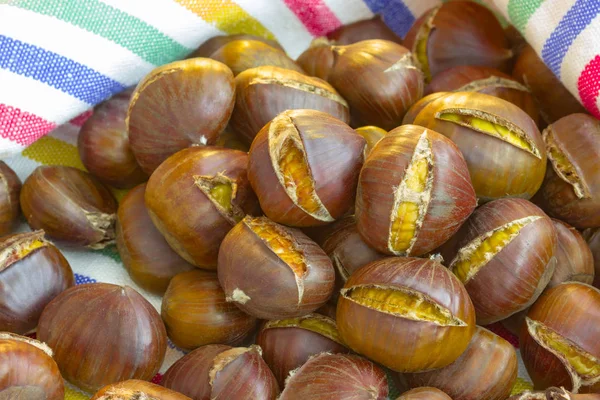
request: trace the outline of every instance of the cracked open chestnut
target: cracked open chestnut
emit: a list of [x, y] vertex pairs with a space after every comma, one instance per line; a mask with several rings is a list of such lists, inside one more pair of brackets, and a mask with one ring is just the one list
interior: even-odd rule
[[125, 381], [108, 385], [99, 390], [90, 400], [193, 400], [182, 394], [152, 383], [140, 380], [131, 379]]
[[21, 181], [13, 170], [6, 164], [2, 161], [0, 161], [0, 235], [5, 235], [11, 232], [17, 224], [21, 213], [21, 209], [19, 201], [19, 197], [22, 185]]
[[552, 278], [548, 284], [547, 288], [553, 287], [563, 282], [572, 281], [576, 281], [591, 284], [594, 280], [595, 273], [593, 256], [590, 248], [580, 233], [573, 227], [559, 220], [553, 219], [553, 223], [557, 233], [557, 244], [555, 253], [556, 261], [556, 266]]
[[396, 400], [453, 400], [452, 398], [442, 391], [438, 389], [431, 387], [419, 387], [408, 391], [399, 396]]

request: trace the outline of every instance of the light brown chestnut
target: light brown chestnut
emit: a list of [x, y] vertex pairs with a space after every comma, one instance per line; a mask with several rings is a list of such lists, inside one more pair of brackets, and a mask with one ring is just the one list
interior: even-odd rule
[[221, 48], [221, 47], [230, 42], [240, 40], [251, 40], [260, 41], [279, 50], [285, 51], [277, 41], [249, 34], [235, 34], [231, 35], [225, 35], [215, 36], [207, 40], [198, 47], [188, 58], [197, 57], [204, 57], [208, 58], [215, 52]]
[[555, 253], [556, 265], [552, 278], [548, 284], [547, 288], [551, 288], [563, 282], [572, 281], [576, 281], [591, 284], [594, 280], [595, 273], [593, 256], [590, 248], [580, 233], [573, 227], [559, 220], [551, 219], [557, 232], [557, 244]]
[[124, 381], [108, 385], [99, 390], [90, 400], [177, 400], [193, 400], [182, 394], [152, 383], [140, 380], [131, 379]]
[[403, 393], [403, 394], [395, 400], [453, 400], [452, 398], [442, 391], [438, 389], [431, 387], [418, 387], [420, 388], [413, 389]]
[[21, 181], [13, 170], [6, 164], [2, 161], [0, 161], [0, 235], [5, 235], [11, 232], [15, 227], [21, 213], [21, 209], [19, 201], [19, 197], [22, 185]]

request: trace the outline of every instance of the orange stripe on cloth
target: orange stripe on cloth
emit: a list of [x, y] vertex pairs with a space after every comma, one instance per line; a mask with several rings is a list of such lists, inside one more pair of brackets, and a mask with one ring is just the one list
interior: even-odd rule
[[274, 40], [275, 36], [256, 19], [249, 14], [242, 8], [232, 0], [175, 0], [175, 1], [218, 29], [228, 34], [239, 34], [241, 33], [250, 34]]

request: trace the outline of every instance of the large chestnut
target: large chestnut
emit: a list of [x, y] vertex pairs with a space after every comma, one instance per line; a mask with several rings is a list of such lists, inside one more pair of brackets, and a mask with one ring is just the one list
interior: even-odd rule
[[546, 152], [541, 135], [534, 121], [520, 108], [500, 98], [477, 92], [455, 92], [438, 98], [426, 105], [416, 117], [413, 123], [439, 132], [453, 141], [461, 151], [467, 163], [475, 191], [479, 200], [488, 201], [505, 197], [531, 198], [541, 186], [546, 168]]
[[233, 110], [235, 95], [235, 89], [232, 71], [225, 65], [213, 60], [202, 58], [194, 58], [175, 62], [154, 69], [138, 84], [132, 96], [126, 119], [130, 145], [137, 161], [145, 173], [150, 174], [167, 158], [178, 151], [191, 146], [210, 145], [215, 143], [220, 132], [225, 128]]
[[588, 229], [583, 232], [584, 237], [586, 240], [592, 253], [593, 258], [594, 262], [594, 269], [595, 269], [593, 285], [600, 289], [600, 228], [596, 228], [594, 229]]
[[419, 372], [444, 367], [455, 361], [468, 346], [475, 331], [475, 312], [466, 290], [458, 279], [445, 267], [433, 260], [403, 257], [394, 257], [373, 262], [354, 272], [347, 281], [338, 300], [337, 315], [337, 325], [342, 339], [353, 350], [393, 370], [401, 372]]
[[247, 40], [260, 41], [279, 50], [284, 51], [280, 44], [274, 40], [267, 39], [262, 37], [249, 34], [234, 34], [232, 35], [225, 35], [215, 36], [205, 41], [189, 56], [189, 58], [196, 57], [204, 57], [208, 58], [215, 52], [221, 48], [221, 47], [230, 42], [240, 40]]
[[215, 272], [195, 270], [178, 274], [172, 279], [163, 297], [161, 314], [166, 326], [169, 338], [178, 346], [185, 349], [193, 349], [208, 344], [220, 343], [225, 344], [235, 344], [241, 342], [256, 327], [256, 319], [244, 313], [233, 304], [227, 302], [225, 294], [220, 286]]
[[414, 23], [404, 40], [404, 44], [415, 54], [425, 74], [427, 81], [440, 72], [458, 65], [470, 65], [487, 66], [508, 72], [513, 54], [502, 27], [492, 12], [484, 6], [474, 2], [464, 1], [451, 1], [443, 4], [426, 12]]
[[392, 255], [422, 255], [438, 247], [452, 236], [475, 209], [477, 202], [466, 163], [460, 151], [452, 141], [439, 133], [414, 125], [404, 125], [391, 131], [379, 141], [365, 162], [360, 175], [357, 193], [356, 206], [357, 229], [365, 242], [380, 252]]
[[52, 350], [45, 344], [33, 339], [9, 333], [0, 332], [0, 399], [13, 400], [64, 400], [64, 384], [58, 367], [52, 356]]
[[600, 172], [598, 160], [600, 153], [600, 121], [586, 114], [573, 114], [560, 119], [546, 128], [543, 133], [543, 137], [546, 147], [550, 164], [540, 191], [540, 204], [550, 215], [562, 220], [580, 229], [600, 227]]
[[395, 400], [453, 400], [452, 398], [442, 391], [433, 387], [418, 387], [420, 388], [413, 389], [403, 393], [403, 394]]
[[98, 391], [91, 400], [177, 400], [193, 400], [182, 394], [152, 383], [140, 380], [131, 379], [125, 381], [108, 385]]
[[168, 244], [162, 235], [155, 227], [147, 210], [144, 199], [146, 185], [142, 184], [129, 191], [121, 201], [118, 208], [116, 230], [116, 243], [122, 261], [132, 279], [139, 285], [145, 289], [158, 294], [164, 293], [172, 277], [181, 272], [192, 270], [194, 266], [179, 256]]
[[106, 385], [128, 379], [150, 380], [155, 375], [162, 364], [167, 346], [167, 336], [159, 314], [147, 300], [132, 288], [104, 283], [80, 284], [64, 291], [48, 304], [41, 315], [37, 331], [38, 339], [48, 344], [55, 352], [55, 358], [63, 377], [73, 384], [86, 391], [94, 392]]
[[240, 151], [209, 146], [210, 147], [194, 147], [180, 151], [167, 159], [152, 175], [146, 187], [145, 200], [149, 215], [172, 249], [188, 262], [201, 268], [216, 269], [218, 249], [227, 232], [247, 213], [258, 213], [258, 203], [248, 181], [246, 170], [249, 155]]
[[600, 290], [581, 282], [566, 282], [546, 291], [530, 309], [520, 335], [520, 350], [524, 363], [536, 389], [544, 389], [550, 386], [562, 386], [575, 393], [600, 393], [600, 313]]
[[22, 334], [32, 331], [36, 327], [40, 316], [45, 306], [60, 293], [74, 284], [74, 276], [69, 264], [60, 251], [51, 243], [45, 239], [43, 230], [7, 236], [0, 239], [0, 331], [7, 331]]
[[292, 226], [303, 227], [327, 224], [343, 216], [353, 205], [358, 176], [362, 165], [365, 140], [345, 123], [323, 112], [312, 110], [289, 110], [280, 114], [262, 128], [252, 144], [249, 155], [248, 177], [264, 212], [273, 221]]
[[362, 20], [341, 26], [333, 31], [327, 33], [327, 37], [333, 44], [340, 45], [347, 45], [366, 40], [375, 39], [382, 39], [402, 44], [402, 39], [398, 36], [385, 24], [380, 15], [375, 15], [374, 18]]
[[332, 86], [320, 79], [307, 76], [296, 71], [275, 67], [265, 66], [247, 70], [238, 75], [235, 79], [236, 89], [236, 101], [230, 124], [231, 128], [242, 136], [247, 143], [251, 143], [260, 130], [270, 121], [283, 111], [294, 109], [311, 109], [324, 112], [346, 123], [349, 123], [349, 114], [348, 105]]
[[17, 224], [21, 213], [21, 209], [19, 201], [19, 197], [22, 185], [21, 181], [12, 169], [2, 161], [0, 161], [0, 235], [5, 235], [11, 232]]
[[455, 400], [504, 400], [509, 396], [517, 378], [518, 366], [517, 356], [513, 345], [495, 334], [478, 326], [468, 347], [455, 362], [443, 368], [421, 373], [405, 374], [404, 378], [411, 389], [424, 386], [434, 387], [441, 390]]
[[477, 209], [461, 229], [459, 233], [459, 240], [456, 255], [448, 266], [465, 286], [475, 307], [478, 324], [485, 325], [504, 319], [530, 306], [539, 296], [550, 280], [554, 271], [556, 260], [554, 256], [557, 239], [556, 231], [550, 218], [534, 204], [522, 199], [501, 199], [486, 204]]
[[335, 273], [330, 260], [322, 249], [299, 230], [277, 224], [265, 217], [255, 217], [247, 216], [232, 229], [224, 239], [219, 251], [218, 266], [218, 277], [228, 300], [249, 314], [262, 319], [279, 319], [303, 316], [321, 307], [331, 297], [334, 286]]
[[594, 267], [594, 260], [590, 248], [580, 233], [573, 227], [559, 220], [553, 219], [553, 223], [557, 233], [557, 244], [555, 253], [556, 265], [552, 278], [548, 284], [548, 288], [553, 287], [563, 282], [572, 281], [577, 281], [590, 284], [594, 281], [595, 272]]
[[279, 393], [279, 387], [273, 374], [261, 356], [261, 348], [255, 345], [235, 348], [223, 345], [209, 345], [198, 348], [177, 361], [168, 369], [163, 378], [162, 385], [168, 388], [184, 394], [195, 400], [227, 399], [244, 400], [275, 400]]
[[148, 180], [148, 175], [142, 171], [130, 147], [125, 119], [129, 107], [129, 103], [133, 89], [118, 94], [96, 107], [93, 114], [85, 122], [79, 132], [77, 145], [79, 154], [82, 162], [88, 171], [104, 183], [119, 188], [130, 188]]
[[284, 387], [285, 381], [291, 371], [301, 366], [313, 355], [324, 352], [335, 353], [348, 353], [349, 349], [344, 345], [340, 337], [334, 320], [319, 314], [310, 314], [302, 317], [279, 320], [273, 320], [265, 322], [258, 334], [256, 342], [262, 349], [263, 357], [278, 381], [280, 387]]
[[74, 246], [84, 246], [94, 249], [100, 249], [114, 243], [115, 235], [114, 225], [116, 220], [117, 202], [109, 190], [99, 181], [91, 175], [76, 168], [64, 166], [38, 166], [24, 182], [20, 195], [20, 203], [24, 214], [31, 228], [35, 230], [43, 229], [48, 237], [64, 244]]

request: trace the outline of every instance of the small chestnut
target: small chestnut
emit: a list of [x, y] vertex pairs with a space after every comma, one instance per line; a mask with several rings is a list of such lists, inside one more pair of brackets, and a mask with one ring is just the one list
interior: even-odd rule
[[40, 316], [45, 306], [60, 293], [74, 284], [74, 276], [69, 264], [60, 251], [51, 243], [45, 239], [43, 231], [36, 231], [7, 236], [0, 239], [0, 330], [22, 334], [32, 331], [37, 325]]
[[584, 237], [586, 240], [592, 253], [593, 258], [594, 262], [594, 267], [595, 271], [594, 276], [593, 286], [600, 289], [600, 228], [596, 228], [592, 229], [586, 229], [583, 233]]
[[296, 227], [303, 227], [327, 224], [343, 216], [353, 205], [358, 176], [362, 165], [365, 140], [346, 124], [326, 113], [314, 110], [289, 110], [280, 114], [262, 128], [252, 144], [249, 155], [248, 177], [264, 213], [275, 222]]
[[64, 400], [64, 384], [58, 367], [52, 356], [52, 350], [45, 344], [39, 341], [11, 333], [0, 332], [0, 399], [7, 400]]
[[231, 35], [225, 35], [215, 36], [207, 40], [198, 47], [188, 58], [199, 57], [204, 57], [208, 58], [215, 52], [221, 48], [221, 47], [230, 42], [240, 40], [247, 40], [260, 41], [279, 50], [284, 51], [280, 44], [274, 40], [272, 40], [249, 34], [235, 34]]
[[384, 137], [388, 133], [384, 130], [376, 126], [367, 126], [359, 127], [355, 129], [356, 133], [357, 133], [365, 139], [366, 143], [366, 147], [365, 151], [367, 156], [369, 154], [379, 140]]
[[433, 387], [420, 387], [407, 391], [400, 396], [395, 400], [453, 400], [452, 398], [442, 391]]
[[21, 181], [13, 170], [6, 164], [2, 161], [0, 161], [0, 236], [8, 234], [16, 227], [21, 213], [21, 209], [19, 201], [19, 197], [22, 185]]
[[124, 381], [107, 385], [101, 389], [93, 396], [91, 400], [193, 400], [182, 394], [152, 383], [140, 380], [131, 379]]
[[334, 286], [335, 273], [330, 260], [322, 249], [299, 230], [277, 224], [265, 217], [255, 217], [247, 216], [228, 233], [220, 247], [218, 262], [218, 277], [228, 300], [249, 314], [262, 319], [280, 319], [303, 316], [318, 309], [331, 297]]
[[594, 281], [595, 272], [594, 267], [594, 260], [590, 248], [580, 233], [573, 227], [559, 220], [551, 219], [557, 232], [557, 245], [555, 251], [556, 265], [555, 270], [547, 288], [551, 288], [563, 282], [572, 281], [577, 281], [590, 284]]
[[74, 286], [64, 291], [48, 304], [41, 315], [37, 331], [38, 339], [46, 343], [54, 349], [56, 361], [64, 378], [85, 391], [94, 392], [106, 385], [128, 379], [150, 380], [156, 374], [164, 359], [167, 345], [167, 338], [164, 326], [157, 311], [147, 300], [132, 288], [104, 283], [93, 283]]
[[31, 228], [35, 230], [43, 229], [48, 237], [66, 245], [77, 246], [85, 246], [92, 249], [100, 249], [114, 243], [115, 235], [114, 227], [117, 209], [117, 202], [109, 190], [99, 181], [91, 175], [76, 168], [64, 166], [38, 166], [24, 182], [20, 195], [20, 203], [24, 214]]
[[181, 273], [172, 278], [163, 298], [161, 313], [169, 338], [178, 346], [185, 349], [193, 349], [204, 345], [217, 343], [226, 344], [237, 344], [247, 337], [256, 327], [256, 319], [244, 313], [233, 304], [226, 301], [226, 296], [219, 284], [216, 273], [196, 269], [191, 271]]
[[475, 330], [475, 311], [464, 286], [448, 269], [434, 260], [403, 257], [394, 257], [372, 262], [353, 273], [347, 281], [338, 300], [337, 315], [337, 324], [342, 340], [352, 349], [393, 370], [401, 372], [419, 372], [447, 366], [456, 360], [467, 348]]
[[375, 15], [374, 18], [362, 20], [341, 26], [333, 31], [327, 33], [327, 37], [333, 44], [340, 45], [347, 45], [366, 40], [379, 39], [391, 41], [402, 45], [402, 39], [398, 36], [385, 24], [380, 15]]
[[261, 347], [255, 345], [234, 348], [223, 345], [207, 345], [193, 351], [176, 362], [168, 369], [163, 378], [162, 385], [172, 390], [180, 392], [194, 400], [228, 399], [243, 400], [275, 400], [280, 392], [276, 379], [262, 357]]

